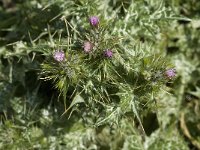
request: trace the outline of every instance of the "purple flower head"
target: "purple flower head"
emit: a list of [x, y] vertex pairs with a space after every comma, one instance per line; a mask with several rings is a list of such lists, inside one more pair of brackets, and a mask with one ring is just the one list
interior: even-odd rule
[[171, 79], [172, 78], [176, 76], [176, 70], [173, 68], [166, 70], [165, 73], [166, 77]]
[[112, 50], [108, 49], [104, 51], [105, 58], [106, 57], [110, 58], [114, 55], [113, 54]]
[[88, 53], [92, 50], [93, 46], [93, 44], [91, 42], [87, 41], [85, 41], [83, 45], [83, 48], [86, 53]]
[[91, 16], [89, 19], [89, 21], [91, 25], [96, 27], [97, 25], [98, 27], [99, 22], [99, 18], [96, 16]]
[[63, 51], [59, 50], [58, 50], [54, 52], [53, 57], [56, 61], [61, 62], [65, 60], [65, 53]]

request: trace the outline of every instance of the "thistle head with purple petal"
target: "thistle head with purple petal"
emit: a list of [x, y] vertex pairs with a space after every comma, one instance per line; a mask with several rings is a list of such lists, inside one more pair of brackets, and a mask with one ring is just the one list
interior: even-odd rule
[[91, 16], [89, 19], [90, 24], [92, 25], [90, 26], [97, 27], [99, 23], [99, 18], [96, 16]]
[[91, 50], [93, 49], [93, 44], [91, 42], [87, 41], [85, 41], [83, 45], [83, 48], [84, 52], [88, 53], [92, 51]]
[[108, 49], [104, 51], [104, 56], [108, 58], [112, 58], [113, 56], [113, 51], [109, 49]]
[[61, 50], [57, 50], [53, 53], [53, 57], [56, 61], [61, 62], [65, 60], [65, 55], [64, 51]]
[[176, 76], [176, 69], [172, 68], [165, 71], [165, 76], [170, 79], [171, 79]]

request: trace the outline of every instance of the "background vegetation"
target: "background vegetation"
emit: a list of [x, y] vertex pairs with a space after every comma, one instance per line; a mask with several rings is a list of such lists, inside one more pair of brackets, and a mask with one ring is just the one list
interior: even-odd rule
[[[151, 0], [63, 0], [1, 0], [0, 5], [0, 149], [26, 150], [31, 149], [94, 149], [153, 150], [193, 150], [200, 149], [200, 48], [200, 1], [194, 0], [171, 0], [167, 1]], [[96, 32], [89, 24], [88, 18], [94, 15], [99, 16], [101, 25], [100, 34], [99, 50], [104, 50], [105, 47], [112, 47], [114, 52], [113, 58], [109, 59], [102, 58], [97, 52], [93, 55], [83, 53], [82, 43], [86, 40], [95, 38]], [[66, 55], [68, 64], [67, 69], [62, 69], [62, 65], [54, 60], [52, 56], [56, 49], [63, 49]], [[163, 75], [164, 70], [172, 67], [176, 69], [176, 78], [168, 79]]]

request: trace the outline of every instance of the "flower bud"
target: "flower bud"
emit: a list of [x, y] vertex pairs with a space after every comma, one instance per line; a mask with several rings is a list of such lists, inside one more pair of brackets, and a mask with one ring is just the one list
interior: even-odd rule
[[95, 27], [98, 26], [99, 22], [99, 18], [97, 16], [93, 16], [89, 18], [89, 21], [91, 25]]
[[173, 68], [166, 70], [165, 73], [166, 77], [170, 79], [176, 76], [176, 70]]
[[54, 52], [53, 57], [56, 61], [61, 62], [65, 60], [65, 53], [63, 51], [59, 50], [58, 50]]
[[92, 50], [93, 46], [93, 44], [91, 42], [87, 41], [85, 41], [83, 47], [84, 51], [87, 53], [88, 53]]
[[114, 55], [113, 54], [112, 50], [108, 49], [104, 51], [105, 58], [106, 57], [110, 58]]

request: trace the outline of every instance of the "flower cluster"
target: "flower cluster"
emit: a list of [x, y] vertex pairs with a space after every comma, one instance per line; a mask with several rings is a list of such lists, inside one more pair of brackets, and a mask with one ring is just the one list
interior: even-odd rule
[[[83, 50], [85, 53], [89, 53], [93, 51], [95, 49], [94, 46], [95, 48], [94, 44], [95, 46], [94, 42], [88, 41], [84, 41], [83, 46], [82, 45]], [[89, 21], [90, 25], [96, 29], [95, 31], [98, 31], [99, 24], [100, 22], [99, 18], [96, 16], [91, 16], [89, 19]], [[105, 50], [103, 52], [103, 56], [107, 58], [112, 58], [113, 56], [113, 51], [110, 49], [105, 48]], [[100, 42], [99, 44], [101, 44]]]
[[[88, 54], [88, 53], [97, 52], [97, 54], [103, 54], [100, 56], [103, 56], [105, 58], [109, 58], [109, 59], [113, 57], [114, 53], [112, 49], [107, 48], [101, 48], [100, 50], [102, 49], [102, 53], [101, 51], [94, 51], [96, 50], [95, 46], [96, 42], [95, 40], [91, 41], [89, 40], [87, 40], [83, 42], [83, 46], [82, 47], [84, 52]], [[99, 27], [98, 29], [100, 21], [99, 18], [96, 16], [92, 16], [89, 18], [89, 22], [91, 26], [95, 28], [94, 33], [97, 34], [97, 33], [99, 29]], [[174, 78], [176, 75], [176, 70], [173, 68], [172, 68], [165, 70], [162, 74], [162, 70], [161, 72], [161, 76], [165, 76], [167, 78], [165, 79], [170, 79], [170, 80]], [[53, 57], [56, 61], [61, 62], [65, 61], [65, 55], [64, 51], [60, 50], [56, 50], [53, 54]], [[97, 43], [100, 45], [103, 43]], [[156, 76], [155, 78], [157, 78]]]
[[[60, 50], [56, 50], [53, 54], [53, 57], [56, 61], [61, 62], [65, 61], [65, 55], [64, 51]], [[92, 52], [93, 48], [94, 48], [94, 44], [90, 41], [84, 41], [83, 46], [82, 45], [83, 50], [85, 53], [89, 53]], [[97, 16], [93, 16], [89, 18], [90, 25], [93, 27], [98, 27], [99, 23], [100, 22], [98, 17]], [[105, 49], [103, 52], [103, 56], [107, 58], [112, 58], [113, 56], [113, 51], [110, 49]]]

